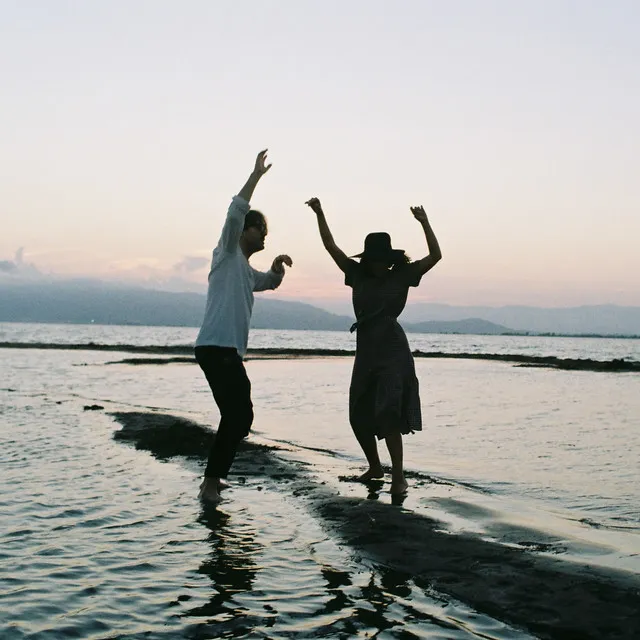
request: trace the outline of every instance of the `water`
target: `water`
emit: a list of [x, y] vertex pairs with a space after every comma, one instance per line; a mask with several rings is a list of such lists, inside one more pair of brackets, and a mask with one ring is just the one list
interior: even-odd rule
[[[640, 362], [640, 339], [547, 337], [525, 336], [489, 336], [409, 333], [408, 338], [412, 349], [425, 352], [518, 354], [544, 357], [551, 356], [562, 358], [589, 358], [602, 361], [618, 359]], [[19, 342], [61, 344], [96, 343], [114, 345], [149, 345], [172, 346], [194, 344], [198, 329], [186, 327], [156, 327], [11, 323], [0, 323], [0, 342]], [[302, 331], [251, 330], [249, 348], [334, 349], [355, 350], [355, 335], [347, 332], [321, 331]]]
[[[0, 638], [73, 638], [364, 637], [386, 628], [389, 637], [460, 638], [525, 638], [530, 636], [447, 598], [440, 598], [406, 576], [356, 563], [314, 520], [274, 487], [260, 493], [255, 481], [234, 489], [234, 500], [213, 515], [203, 516], [194, 497], [197, 491], [197, 469], [157, 461], [147, 454], [114, 442], [110, 436], [117, 425], [104, 413], [81, 411], [88, 401], [102, 401], [111, 408], [162, 407], [204, 414], [210, 412], [195, 369], [179, 366], [146, 372], [122, 365], [105, 366], [103, 354], [10, 350], [1, 354], [9, 372], [2, 395], [2, 498], [0, 502], [3, 607], [0, 616]], [[195, 386], [193, 404], [186, 396], [187, 384]]]
[[[216, 410], [199, 369], [189, 364], [145, 365], [107, 364], [126, 356], [120, 353], [1, 349], [2, 377], [0, 384], [0, 534], [0, 638], [131, 638], [303, 637], [460, 638], [528, 638], [528, 633], [434, 591], [418, 579], [363, 561], [337, 541], [299, 500], [265, 478], [251, 477], [232, 489], [232, 498], [217, 512], [203, 514], [195, 498], [201, 467], [179, 459], [163, 462], [111, 439], [118, 426], [107, 412], [117, 410], [160, 410], [208, 424], [216, 422]], [[404, 507], [442, 517], [449, 527], [476, 530], [488, 538], [505, 539], [507, 524], [546, 530], [574, 560], [638, 570], [640, 527], [640, 375], [522, 368], [499, 362], [417, 359], [426, 429], [406, 439], [406, 466], [472, 488], [458, 494], [449, 486], [411, 493]], [[345, 417], [351, 358], [247, 362], [256, 410], [255, 440], [299, 445], [294, 455], [307, 461], [326, 483], [362, 464]], [[601, 359], [638, 357], [637, 340], [412, 335], [412, 347], [424, 350], [531, 354]], [[186, 344], [196, 336], [192, 329], [0, 324], [0, 341], [131, 344]], [[259, 332], [252, 334], [251, 346], [354, 348], [352, 336], [329, 332]], [[360, 489], [334, 482], [343, 494]], [[106, 411], [84, 411], [85, 405], [103, 405]], [[337, 457], [299, 447], [333, 450]]]

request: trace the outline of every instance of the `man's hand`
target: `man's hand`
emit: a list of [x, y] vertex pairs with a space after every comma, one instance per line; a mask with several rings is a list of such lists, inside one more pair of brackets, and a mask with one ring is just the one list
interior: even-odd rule
[[319, 214], [323, 213], [321, 204], [318, 198], [314, 197], [309, 200], [305, 202], [314, 212], [314, 213]]
[[259, 177], [263, 175], [271, 168], [272, 164], [265, 165], [266, 161], [267, 149], [260, 151], [257, 156], [253, 173]]
[[414, 207], [410, 207], [410, 209], [415, 218], [420, 222], [428, 222], [428, 218], [423, 206], [416, 206]]
[[266, 149], [258, 153], [255, 163], [255, 167], [244, 186], [242, 188], [238, 193], [238, 197], [249, 203], [256, 187], [261, 177], [271, 168], [271, 164], [265, 165], [267, 150]]
[[285, 264], [289, 267], [292, 267], [292, 260], [288, 255], [284, 254], [282, 255], [278, 255], [274, 260], [271, 267], [272, 271], [278, 274], [284, 274], [284, 269], [283, 264]]

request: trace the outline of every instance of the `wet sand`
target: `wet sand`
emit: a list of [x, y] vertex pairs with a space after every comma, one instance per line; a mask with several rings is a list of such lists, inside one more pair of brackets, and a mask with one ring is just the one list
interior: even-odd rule
[[[396, 505], [347, 496], [321, 476], [323, 472], [284, 448], [259, 445], [247, 440], [239, 453], [231, 480], [239, 483], [250, 477], [262, 479], [277, 491], [302, 502], [329, 534], [358, 555], [380, 566], [409, 575], [419, 585], [449, 595], [483, 613], [525, 630], [539, 638], [570, 639], [631, 639], [640, 637], [640, 576], [633, 573], [600, 568], [537, 552], [534, 545], [529, 550], [487, 540], [475, 535], [448, 532], [441, 522]], [[113, 437], [166, 460], [178, 456], [199, 461], [212, 442], [214, 432], [190, 420], [167, 414], [143, 412], [118, 412], [111, 415], [124, 426]], [[438, 479], [420, 475], [412, 480], [411, 492], [426, 491]]]

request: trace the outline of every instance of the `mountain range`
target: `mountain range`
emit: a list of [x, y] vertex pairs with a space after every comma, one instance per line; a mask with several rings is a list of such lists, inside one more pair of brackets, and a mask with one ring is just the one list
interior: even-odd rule
[[[112, 284], [95, 280], [70, 280], [13, 284], [8, 280], [0, 281], [0, 322], [88, 323], [107, 324], [175, 326], [200, 326], [205, 300], [204, 294], [167, 292]], [[494, 307], [468, 307], [437, 304], [414, 303], [408, 305], [400, 320], [407, 331], [429, 333], [462, 333], [495, 335], [513, 333], [535, 333], [621, 335], [640, 335], [640, 307], [623, 307], [611, 305], [548, 309], [522, 306]], [[311, 304], [296, 301], [275, 299], [266, 295], [257, 295], [252, 320], [252, 328], [331, 330], [348, 331], [354, 316], [332, 313]]]

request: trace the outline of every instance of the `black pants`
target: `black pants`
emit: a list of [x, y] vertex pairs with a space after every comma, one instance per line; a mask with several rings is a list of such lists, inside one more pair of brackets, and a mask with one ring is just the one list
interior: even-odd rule
[[251, 386], [242, 360], [234, 347], [198, 346], [195, 350], [195, 357], [205, 375], [221, 414], [221, 418], [215, 440], [210, 452], [204, 477], [226, 478], [233, 462], [239, 444], [248, 434], [253, 421], [253, 407], [251, 399]]

